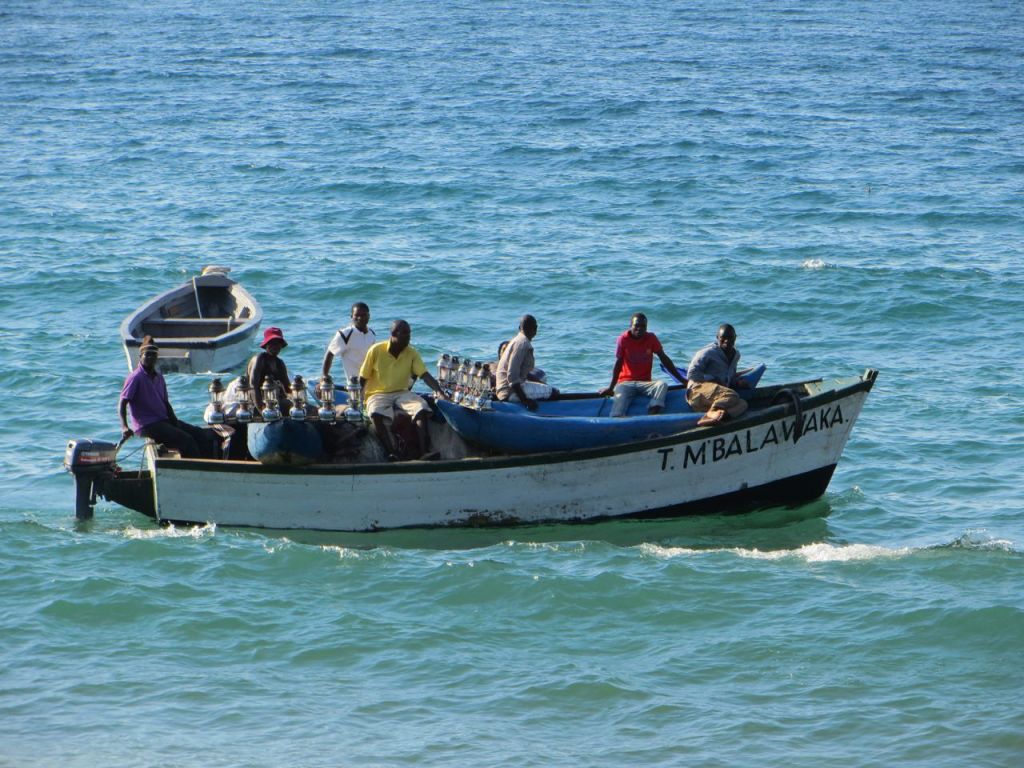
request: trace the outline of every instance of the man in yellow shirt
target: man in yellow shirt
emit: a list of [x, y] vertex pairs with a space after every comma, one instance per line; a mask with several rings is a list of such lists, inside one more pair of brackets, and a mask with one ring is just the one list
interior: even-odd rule
[[375, 344], [367, 351], [359, 373], [366, 399], [366, 410], [370, 417], [376, 434], [387, 451], [389, 462], [397, 459], [394, 442], [384, 419], [394, 419], [396, 408], [408, 414], [415, 422], [421, 459], [437, 459], [439, 454], [429, 452], [429, 439], [427, 424], [431, 412], [426, 402], [410, 390], [410, 383], [413, 377], [420, 377], [443, 400], [445, 396], [440, 385], [427, 370], [419, 353], [410, 345], [411, 328], [405, 320], [396, 320], [392, 323], [390, 338], [386, 341]]

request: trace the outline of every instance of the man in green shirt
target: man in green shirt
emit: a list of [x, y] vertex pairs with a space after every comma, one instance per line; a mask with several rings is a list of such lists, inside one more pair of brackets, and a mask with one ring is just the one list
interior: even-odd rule
[[421, 459], [437, 459], [439, 454], [430, 452], [427, 422], [431, 413], [426, 401], [409, 390], [414, 377], [420, 377], [443, 400], [445, 396], [440, 385], [427, 370], [419, 353], [410, 345], [411, 327], [404, 319], [392, 322], [390, 339], [374, 344], [367, 352], [360, 370], [360, 377], [365, 395], [365, 406], [377, 435], [388, 454], [389, 462], [398, 458], [386, 420], [393, 420], [397, 409], [406, 413], [414, 420]]

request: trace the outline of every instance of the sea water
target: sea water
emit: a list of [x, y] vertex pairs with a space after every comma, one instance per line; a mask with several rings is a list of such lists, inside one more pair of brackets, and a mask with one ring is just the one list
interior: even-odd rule
[[[117, 3], [8, 0], [0, 8], [0, 731], [0, 766], [235, 766], [1018, 765], [1024, 753], [1024, 523], [1022, 517], [1024, 222], [1024, 20], [1018, 2], [551, 2]], [[117, 438], [117, 394], [127, 370], [117, 326], [143, 299], [182, 282], [206, 264], [229, 265], [286, 335], [289, 370], [315, 377], [327, 342], [355, 301], [367, 301], [378, 336], [405, 317], [426, 360], [446, 351], [488, 360], [526, 311], [538, 317], [537, 360], [559, 388], [596, 391], [609, 383], [615, 339], [638, 309], [680, 366], [727, 321], [737, 326], [744, 362], [767, 362], [766, 383], [882, 371], [825, 497], [804, 507], [669, 521], [353, 536], [160, 527], [138, 514], [101, 501], [93, 522], [75, 523], [71, 481], [59, 464], [68, 437]], [[178, 415], [199, 422], [210, 377], [168, 376]], [[126, 469], [139, 466], [138, 440], [120, 454]]]

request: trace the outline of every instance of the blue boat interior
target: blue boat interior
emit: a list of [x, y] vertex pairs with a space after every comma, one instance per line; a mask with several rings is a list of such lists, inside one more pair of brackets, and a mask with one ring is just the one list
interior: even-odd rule
[[[595, 395], [574, 394], [561, 399], [544, 401], [538, 401], [538, 409], [533, 415], [559, 417], [610, 417], [612, 398]], [[671, 387], [668, 393], [664, 410], [664, 414], [679, 414], [693, 412], [686, 400], [684, 387]], [[744, 378], [750, 383], [751, 389], [738, 391], [741, 397], [749, 400], [766, 369], [766, 365], [761, 363], [744, 373]], [[638, 396], [631, 402], [626, 416], [646, 416], [649, 406], [649, 399], [645, 396]], [[520, 404], [502, 402], [494, 400], [491, 406], [496, 410], [518, 413], [524, 410]], [[343, 405], [348, 402], [347, 390], [340, 386], [335, 387], [335, 404]], [[308, 388], [310, 402], [319, 402], [315, 389], [315, 382], [310, 382]]]
[[[446, 401], [437, 401], [435, 405], [453, 430], [470, 443], [495, 451], [511, 453], [527, 453], [570, 450], [614, 445], [667, 436], [694, 428], [703, 414], [694, 412], [686, 402], [684, 389], [678, 386], [670, 389], [665, 409], [657, 415], [648, 415], [649, 397], [635, 397], [625, 418], [611, 418], [610, 413], [612, 398], [586, 394], [571, 394], [556, 400], [538, 402], [537, 411], [530, 411], [520, 404], [495, 401], [487, 411], [468, 408]], [[764, 371], [764, 365], [748, 374], [748, 379], [755, 387]], [[740, 390], [749, 400], [755, 389]]]
[[[610, 417], [613, 399], [609, 397], [589, 396], [584, 397], [570, 396], [563, 399], [544, 401], [538, 401], [536, 415], [559, 417]], [[674, 387], [669, 389], [663, 414], [677, 414], [693, 412], [686, 400], [684, 387]], [[743, 377], [750, 382], [751, 390], [739, 390], [740, 396], [749, 399], [764, 373], [767, 366], [762, 363], [746, 372]], [[637, 396], [631, 401], [626, 416], [646, 416], [649, 408], [649, 398], [645, 396]], [[509, 409], [518, 412], [523, 410], [521, 405], [495, 401], [492, 405], [495, 410]]]

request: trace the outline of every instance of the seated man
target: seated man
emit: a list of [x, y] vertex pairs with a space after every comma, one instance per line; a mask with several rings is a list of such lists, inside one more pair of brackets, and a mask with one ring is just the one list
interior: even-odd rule
[[710, 426], [741, 415], [748, 409], [748, 403], [739, 396], [735, 389], [749, 387], [748, 382], [736, 373], [741, 352], [735, 348], [736, 330], [727, 322], [719, 327], [715, 341], [697, 352], [690, 363], [687, 374], [689, 381], [687, 392], [687, 400], [693, 410], [707, 414], [698, 421], [699, 426]]
[[[119, 402], [119, 413], [122, 431], [122, 440], [138, 434], [179, 452], [183, 458], [217, 458], [219, 441], [212, 431], [200, 428], [177, 419], [168, 397], [166, 383], [162, 375], [156, 368], [159, 350], [151, 336], [145, 336], [140, 347], [139, 365], [125, 380]], [[128, 409], [130, 405], [131, 428], [128, 425]]]
[[664, 351], [660, 342], [654, 334], [647, 331], [647, 318], [642, 312], [632, 315], [630, 328], [618, 337], [616, 348], [616, 358], [610, 385], [598, 394], [606, 396], [614, 394], [611, 416], [616, 417], [625, 416], [632, 400], [638, 394], [647, 395], [650, 399], [648, 414], [653, 415], [663, 411], [668, 386], [660, 380], [651, 380], [653, 357], [657, 355], [664, 368], [684, 384], [685, 379]]
[[532, 341], [538, 330], [537, 320], [531, 315], [524, 315], [520, 321], [518, 334], [502, 349], [495, 376], [496, 395], [499, 400], [523, 403], [531, 411], [537, 408], [536, 400], [551, 399], [558, 391], [547, 384], [534, 380], [535, 364]]
[[367, 352], [360, 370], [360, 377], [366, 399], [365, 407], [373, 425], [375, 433], [387, 452], [389, 461], [398, 460], [397, 452], [385, 419], [393, 420], [398, 408], [414, 419], [419, 447], [420, 459], [436, 459], [438, 454], [430, 452], [427, 422], [430, 416], [429, 406], [422, 398], [409, 390], [412, 377], [419, 377], [443, 400], [445, 396], [442, 388], [426, 368], [417, 350], [410, 346], [411, 328], [405, 320], [396, 320], [392, 323], [390, 339], [374, 344]]
[[[501, 359], [511, 340], [509, 339], [501, 342], [498, 347], [496, 359], [488, 363], [491, 372], [490, 377], [492, 388], [496, 389], [496, 372]], [[546, 373], [543, 369], [534, 367], [527, 375], [526, 380], [530, 382], [534, 382], [543, 384], [547, 384]], [[552, 390], [557, 393], [557, 388]]]
[[280, 353], [287, 345], [281, 329], [276, 327], [268, 327], [264, 333], [264, 338], [260, 346], [265, 350], [250, 360], [247, 369], [257, 406], [260, 410], [266, 406], [263, 400], [262, 385], [266, 379], [270, 379], [272, 387], [276, 390], [280, 409], [285, 412], [292, 407], [289, 397], [291, 385], [286, 364], [280, 357]]

